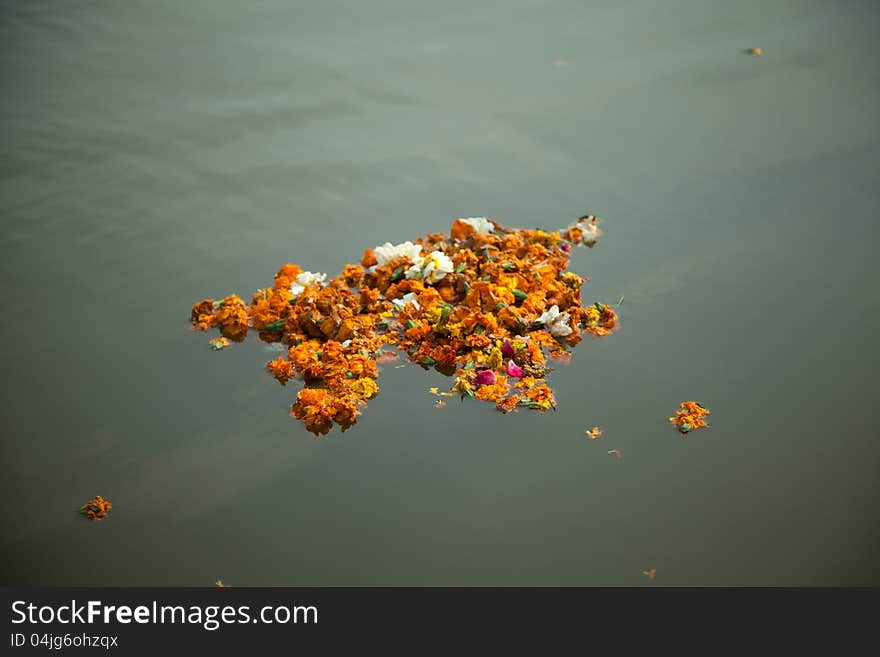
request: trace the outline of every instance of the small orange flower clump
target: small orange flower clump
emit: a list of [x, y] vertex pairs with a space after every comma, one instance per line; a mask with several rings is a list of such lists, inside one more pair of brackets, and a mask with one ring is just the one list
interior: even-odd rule
[[339, 276], [330, 280], [288, 262], [275, 273], [272, 287], [256, 291], [248, 305], [234, 294], [218, 302], [208, 298], [194, 305], [190, 321], [197, 330], [216, 328], [228, 340], [241, 341], [249, 329], [258, 332], [261, 340], [285, 345], [287, 351], [265, 365], [267, 370], [282, 385], [297, 379], [306, 384], [298, 393], [290, 413], [316, 435], [324, 435], [337, 423], [343, 431], [352, 425], [369, 399], [377, 394], [378, 363], [389, 360], [388, 344], [406, 353], [411, 361], [453, 378], [451, 390], [473, 398], [493, 402], [504, 413], [523, 407], [543, 411], [556, 407], [555, 399], [544, 378], [550, 372], [545, 354], [564, 359], [586, 334], [605, 337], [619, 325], [613, 309], [598, 302], [584, 307], [580, 298], [585, 279], [566, 270], [573, 246], [594, 245], [600, 233], [595, 216], [585, 216], [564, 231], [507, 229], [489, 218], [456, 219], [449, 234], [437, 233], [397, 245], [387, 244], [366, 249], [359, 264], [347, 264]]
[[105, 518], [110, 510], [112, 509], [112, 505], [109, 501], [105, 500], [100, 496], [96, 496], [83, 505], [80, 510], [80, 514], [91, 520], [99, 520]]
[[691, 430], [708, 426], [708, 424], [703, 418], [709, 415], [711, 411], [694, 401], [685, 401], [680, 404], [681, 410], [677, 411], [675, 416], [669, 418], [669, 422], [675, 425], [681, 433], [687, 433]]

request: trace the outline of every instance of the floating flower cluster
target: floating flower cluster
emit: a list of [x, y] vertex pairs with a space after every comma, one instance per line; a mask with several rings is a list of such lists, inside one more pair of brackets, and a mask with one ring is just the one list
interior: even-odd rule
[[110, 510], [112, 509], [112, 505], [109, 501], [105, 500], [100, 496], [91, 499], [79, 509], [80, 514], [91, 520], [99, 520], [105, 518]]
[[708, 424], [703, 418], [709, 415], [710, 411], [695, 401], [685, 401], [680, 404], [680, 410], [676, 411], [676, 415], [669, 418], [669, 422], [674, 424], [681, 433], [687, 433], [691, 430], [708, 426]]
[[323, 436], [337, 423], [343, 431], [355, 422], [363, 405], [377, 393], [377, 361], [383, 357], [383, 345], [394, 345], [426, 369], [430, 367], [454, 379], [451, 389], [465, 396], [492, 402], [504, 413], [522, 407], [545, 411], [556, 406], [554, 396], [544, 379], [549, 370], [546, 357], [564, 358], [585, 333], [605, 337], [617, 326], [617, 316], [609, 306], [598, 303], [582, 307], [581, 292], [585, 279], [566, 270], [572, 245], [593, 246], [601, 233], [595, 216], [585, 216], [562, 231], [507, 229], [489, 218], [457, 219], [449, 235], [438, 233], [397, 245], [388, 243], [365, 251], [359, 265], [348, 264], [336, 279], [304, 271], [295, 264], [286, 264], [277, 271], [272, 287], [256, 291], [248, 304], [234, 294], [219, 301], [206, 299], [194, 305], [190, 319], [197, 330], [217, 328], [224, 337], [236, 342], [244, 339], [249, 329], [258, 331], [261, 340], [282, 343], [289, 349], [266, 367], [282, 385], [295, 378], [305, 381], [290, 412], [312, 432]]

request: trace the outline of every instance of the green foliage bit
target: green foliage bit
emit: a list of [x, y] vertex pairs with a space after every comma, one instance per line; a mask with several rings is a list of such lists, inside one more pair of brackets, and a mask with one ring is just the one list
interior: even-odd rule
[[391, 282], [398, 282], [403, 278], [404, 274], [403, 268], [399, 267], [395, 269], [390, 278]]
[[456, 268], [454, 272], [458, 274], [462, 272], [466, 267], [467, 262], [461, 262]]
[[279, 319], [264, 326], [264, 330], [271, 331], [277, 331], [282, 330], [285, 324], [285, 319]]
[[513, 288], [512, 292], [517, 301], [520, 302], [526, 300], [528, 296], [526, 292], [517, 288]]

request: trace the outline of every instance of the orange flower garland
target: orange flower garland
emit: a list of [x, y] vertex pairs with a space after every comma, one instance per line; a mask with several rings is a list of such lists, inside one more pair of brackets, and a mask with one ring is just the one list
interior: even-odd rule
[[208, 298], [193, 305], [191, 321], [196, 330], [218, 329], [223, 337], [236, 342], [243, 340], [249, 328], [259, 332], [260, 340], [285, 344], [289, 350], [265, 366], [282, 385], [296, 378], [305, 382], [290, 411], [311, 432], [323, 436], [337, 423], [343, 432], [354, 423], [366, 402], [377, 394], [378, 360], [388, 358], [382, 347], [390, 344], [406, 352], [412, 362], [455, 378], [451, 389], [470, 397], [493, 402], [504, 413], [523, 407], [544, 411], [555, 407], [554, 395], [545, 382], [547, 372], [545, 352], [555, 358], [568, 356], [568, 349], [581, 341], [583, 333], [604, 337], [619, 325], [614, 309], [599, 303], [582, 308], [581, 293], [585, 280], [566, 270], [572, 246], [594, 244], [600, 233], [595, 217], [587, 216], [560, 233], [506, 228], [487, 218], [455, 220], [449, 236], [438, 233], [396, 246], [389, 244], [366, 250], [359, 265], [349, 263], [338, 277], [329, 280], [289, 263], [277, 271], [272, 287], [256, 292], [248, 305], [234, 294], [218, 302]]

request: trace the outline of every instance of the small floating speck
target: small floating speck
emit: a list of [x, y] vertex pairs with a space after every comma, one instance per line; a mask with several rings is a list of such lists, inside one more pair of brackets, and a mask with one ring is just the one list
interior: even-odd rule
[[218, 351], [228, 347], [231, 345], [231, 341], [224, 337], [217, 337], [219, 338], [212, 339], [209, 343], [212, 350]]

